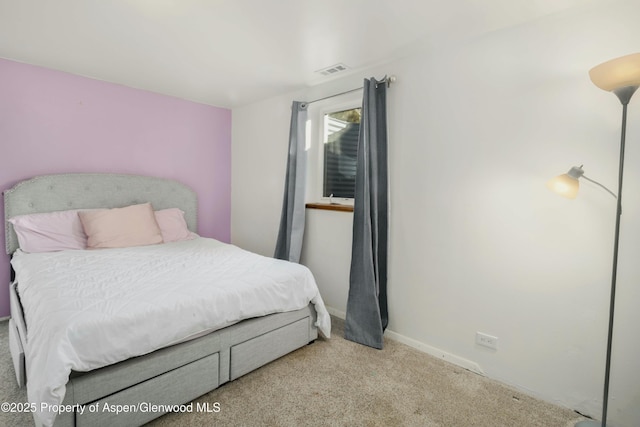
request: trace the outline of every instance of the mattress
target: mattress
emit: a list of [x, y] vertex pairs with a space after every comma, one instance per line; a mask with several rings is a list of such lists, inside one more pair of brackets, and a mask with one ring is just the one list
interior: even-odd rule
[[304, 266], [251, 253], [234, 246], [206, 238], [197, 238], [193, 240], [132, 248], [68, 251], [29, 254], [17, 250], [12, 259], [28, 329], [27, 336], [26, 367], [28, 375], [27, 389], [30, 402], [36, 404], [36, 418], [45, 425], [52, 425], [57, 407], [64, 398], [66, 385], [71, 371], [88, 371], [151, 352], [212, 330], [220, 329], [246, 319], [274, 313], [297, 310], [313, 302], [317, 313], [317, 328], [328, 338], [330, 334], [330, 319], [311, 272]]

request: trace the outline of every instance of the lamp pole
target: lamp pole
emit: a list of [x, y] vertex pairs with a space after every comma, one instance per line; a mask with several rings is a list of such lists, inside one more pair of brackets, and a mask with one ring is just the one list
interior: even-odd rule
[[627, 107], [630, 100], [638, 86], [626, 86], [613, 91], [617, 96], [621, 102], [623, 107], [622, 116], [622, 124], [620, 145], [617, 200], [616, 218], [614, 240], [612, 269], [610, 299], [608, 332], [605, 369], [603, 401], [601, 424], [596, 421], [581, 421], [576, 424], [576, 427], [594, 427], [599, 426], [606, 427], [607, 419], [608, 402], [613, 334], [617, 273], [620, 224], [622, 212], [622, 192], [624, 169], [625, 148], [627, 113]]
[[619, 240], [620, 224], [622, 213], [622, 195], [625, 149], [626, 132], [627, 122], [627, 111], [628, 103], [638, 87], [639, 86], [628, 86], [614, 91], [620, 100], [623, 108], [622, 115], [619, 168], [618, 179], [618, 190], [615, 231], [611, 288], [609, 318], [608, 338], [607, 345], [606, 363], [603, 402], [602, 426], [606, 427], [609, 387], [612, 346], [615, 302], [617, 273]]

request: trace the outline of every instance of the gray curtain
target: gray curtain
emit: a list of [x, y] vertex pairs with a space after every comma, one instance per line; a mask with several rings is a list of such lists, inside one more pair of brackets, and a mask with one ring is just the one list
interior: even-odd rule
[[387, 295], [388, 200], [387, 135], [386, 110], [386, 80], [379, 82], [373, 78], [365, 79], [364, 86], [362, 112], [357, 157], [352, 252], [349, 289], [345, 325], [345, 338], [378, 349], [383, 349], [383, 333], [388, 324]]
[[292, 109], [290, 129], [288, 157], [281, 219], [274, 257], [294, 262], [299, 262], [303, 239], [305, 219], [305, 200], [306, 172], [305, 131], [307, 116], [307, 104], [300, 102], [294, 101], [291, 108]]

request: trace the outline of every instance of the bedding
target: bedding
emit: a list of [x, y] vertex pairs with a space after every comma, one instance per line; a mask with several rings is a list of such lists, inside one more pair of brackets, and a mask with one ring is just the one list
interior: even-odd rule
[[162, 234], [155, 217], [152, 205], [148, 203], [144, 203], [118, 208], [93, 210], [78, 212], [84, 231], [87, 236], [87, 247], [91, 249], [106, 248], [119, 248], [157, 244], [163, 242]]
[[[29, 401], [35, 403], [38, 410], [60, 404], [65, 396], [65, 387], [71, 371], [88, 371], [152, 352], [207, 331], [223, 328], [245, 319], [300, 309], [313, 302], [317, 313], [317, 327], [326, 337], [330, 336], [330, 319], [310, 271], [304, 266], [257, 255], [212, 239], [198, 237], [194, 239], [157, 245], [94, 250], [72, 250], [31, 254], [17, 250], [12, 260], [28, 327], [27, 340], [29, 349], [26, 360], [29, 377], [27, 385]], [[56, 417], [54, 412], [44, 410], [34, 415], [43, 425], [51, 425]]]
[[177, 208], [170, 208], [157, 211], [154, 214], [162, 235], [164, 243], [186, 240], [190, 240], [198, 236], [194, 233], [190, 232], [187, 226], [184, 216], [184, 212]]
[[[19, 215], [7, 220], [13, 227], [17, 236], [20, 249], [25, 252], [32, 253], [79, 249], [87, 249], [87, 238], [78, 212], [94, 211], [97, 209], [73, 209], [53, 212]], [[189, 230], [182, 210], [177, 208], [168, 208], [154, 211], [154, 216], [164, 242], [170, 242], [193, 239], [198, 236]]]
[[83, 230], [77, 210], [67, 210], [54, 212], [19, 215], [7, 220], [13, 225], [21, 249], [25, 252], [33, 253], [77, 249], [85, 249], [87, 245], [87, 237]]

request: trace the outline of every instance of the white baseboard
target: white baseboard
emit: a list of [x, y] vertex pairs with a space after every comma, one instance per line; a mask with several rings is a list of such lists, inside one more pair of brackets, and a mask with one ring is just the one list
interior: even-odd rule
[[[485, 376], [485, 374], [481, 367], [477, 363], [452, 354], [405, 336], [393, 331], [386, 329], [385, 334], [388, 338], [402, 343], [423, 352], [433, 356], [447, 361], [475, 373]], [[326, 307], [329, 314], [342, 319], [346, 319], [346, 313], [331, 307]]]
[[344, 320], [346, 317], [346, 312], [340, 311], [328, 306], [326, 308], [329, 314], [333, 316], [337, 317]]
[[449, 353], [437, 348], [407, 337], [387, 329], [384, 334], [389, 338], [407, 345], [418, 350], [449, 362], [475, 373], [485, 376], [485, 373], [477, 363]]
[[10, 319], [10, 316], [6, 316], [4, 317], [0, 317], [0, 321], [2, 321]]

